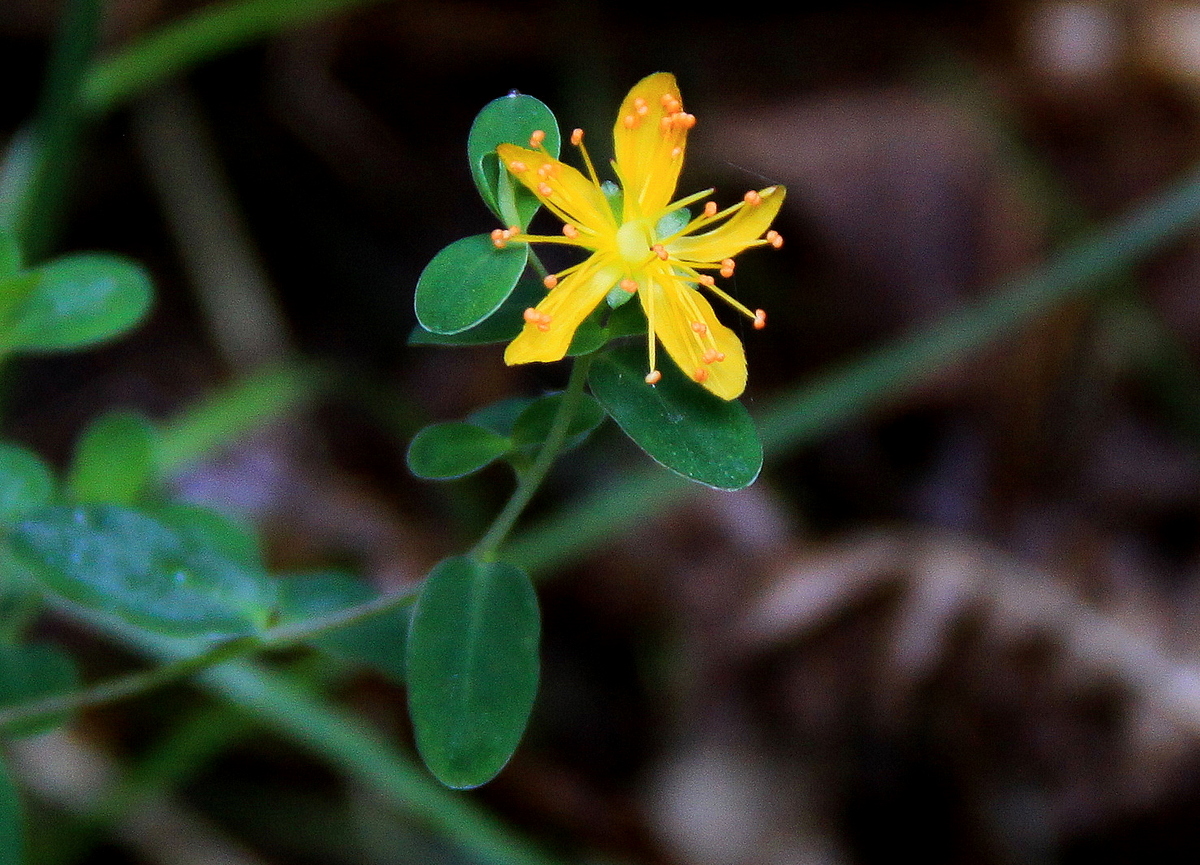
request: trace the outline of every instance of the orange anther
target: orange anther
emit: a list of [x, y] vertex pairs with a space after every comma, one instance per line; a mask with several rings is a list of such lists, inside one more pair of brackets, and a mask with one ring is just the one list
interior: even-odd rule
[[723, 278], [729, 278], [733, 276], [735, 270], [731, 262], [730, 264], [726, 265], [724, 263], [719, 272]]
[[571, 145], [579, 146], [583, 140], [584, 132], [582, 128], [577, 128], [572, 131], [570, 138]]
[[520, 228], [516, 225], [510, 225], [508, 229], [510, 236], [515, 235], [520, 233]]
[[660, 371], [657, 370], [653, 370], [646, 375], [644, 380], [647, 384], [652, 386], [656, 384], [660, 381], [662, 376]]
[[559, 281], [557, 276], [553, 275], [547, 275], [543, 280], [543, 284], [548, 290], [552, 290], [557, 286]]
[[710, 218], [716, 215], [718, 209], [716, 203], [712, 201], [708, 201], [705, 205], [703, 213], [705, 217]]
[[660, 121], [660, 130], [664, 133], [669, 132], [672, 127], [672, 115], [664, 115]]
[[499, 228], [494, 230], [489, 234], [493, 241], [498, 240], [503, 238], [503, 234], [504, 230]]
[[707, 333], [708, 329], [707, 325], [700, 321], [695, 321], [691, 323], [691, 327], [694, 332], [701, 335]]
[[664, 109], [667, 114], [675, 114], [681, 111], [681, 104], [677, 98], [671, 93], [665, 93], [661, 98], [661, 103]]
[[524, 320], [529, 323], [535, 323], [540, 321], [541, 315], [535, 308], [531, 307], [525, 310], [523, 314]]
[[708, 364], [725, 360], [725, 354], [715, 348], [711, 348], [706, 349], [702, 357], [703, 361]]
[[636, 281], [629, 278], [625, 278], [619, 283], [619, 287], [628, 293], [633, 294], [638, 290], [638, 285]]
[[634, 100], [634, 107], [637, 108], [645, 107], [646, 103], [645, 99], [641, 97], [636, 97]]
[[504, 249], [506, 246], [506, 241], [502, 237], [498, 237], [492, 239], [493, 246], [498, 249]]
[[567, 237], [573, 239], [579, 236], [579, 230], [573, 225], [569, 223], [565, 223], [562, 229], [562, 233]]
[[783, 245], [783, 239], [779, 232], [774, 230], [769, 230], [765, 236], [765, 240], [773, 247], [777, 249]]
[[554, 166], [550, 163], [544, 163], [537, 168], [537, 173], [541, 178], [546, 179], [550, 177], [554, 172]]
[[674, 147], [671, 152], [671, 159], [678, 159], [682, 155], [683, 151], [681, 147]]
[[649, 112], [648, 106], [643, 103], [643, 104], [636, 107], [636, 114], [639, 116], [644, 116]]
[[754, 328], [760, 330], [765, 328], [766, 324], [766, 312], [761, 309], [755, 310], [755, 315], [753, 324]]
[[696, 124], [696, 117], [692, 114], [684, 113], [683, 116], [685, 119], [683, 124], [685, 129], [689, 129], [693, 128]]
[[632, 130], [638, 125], [638, 117], [632, 113], [624, 117], [622, 122], [625, 128]]
[[538, 185], [537, 189], [540, 194], [545, 197], [549, 197], [553, 192], [553, 188], [547, 183], [543, 182]]
[[705, 274], [701, 274], [697, 276], [699, 283], [708, 287], [712, 287], [715, 283], [715, 279], [710, 275]]
[[538, 129], [531, 134], [529, 141], [530, 147], [535, 149], [540, 147], [543, 143], [546, 137], [546, 131]]
[[693, 374], [694, 379], [699, 383], [705, 382], [709, 376], [708, 370], [703, 368], [697, 368]]
[[760, 204], [762, 200], [761, 196], [757, 191], [751, 190], [744, 195], [744, 199], [745, 203], [751, 206], [756, 206]]
[[518, 160], [513, 160], [508, 163], [509, 170], [515, 173], [522, 173], [528, 170], [528, 166], [524, 163]]
[[669, 253], [662, 244], [656, 244], [650, 248], [660, 260], [665, 261], [669, 259]]

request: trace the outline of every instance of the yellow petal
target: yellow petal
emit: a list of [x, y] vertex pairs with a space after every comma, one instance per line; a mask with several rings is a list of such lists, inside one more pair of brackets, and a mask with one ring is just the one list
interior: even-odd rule
[[[674, 76], [668, 73], [656, 73], [643, 79], [633, 87], [623, 102], [614, 127], [614, 147], [616, 167], [624, 190], [624, 221], [657, 215], [671, 201], [682, 165], [688, 128], [695, 119], [683, 113], [680, 95]], [[674, 121], [667, 119], [670, 115], [677, 115]]]
[[[652, 279], [649, 287], [654, 293], [648, 305], [645, 288], [641, 291], [643, 307], [652, 319], [653, 331], [670, 356], [685, 374], [722, 399], [733, 400], [745, 390], [747, 371], [743, 348], [733, 331], [721, 324], [707, 300], [676, 276], [661, 274]], [[705, 352], [715, 352], [723, 359], [706, 358]], [[697, 322], [703, 325], [705, 333], [699, 334], [694, 326]]]
[[623, 270], [614, 257], [603, 255], [594, 255], [578, 270], [565, 277], [536, 307], [537, 312], [550, 317], [549, 322], [543, 322], [544, 330], [536, 323], [526, 322], [521, 332], [507, 347], [504, 358], [506, 364], [511, 365], [532, 362], [552, 362], [563, 358], [579, 325], [595, 308], [622, 277]]
[[782, 186], [774, 186], [760, 191], [761, 202], [755, 205], [745, 205], [723, 224], [707, 233], [682, 237], [665, 244], [672, 257], [685, 262], [698, 263], [715, 263], [735, 256], [758, 239], [769, 229], [781, 206], [787, 190]]
[[615, 220], [607, 200], [600, 189], [579, 171], [541, 151], [532, 150], [509, 144], [500, 144], [496, 150], [502, 164], [538, 197], [540, 201], [565, 221], [596, 231], [610, 232], [615, 230]]

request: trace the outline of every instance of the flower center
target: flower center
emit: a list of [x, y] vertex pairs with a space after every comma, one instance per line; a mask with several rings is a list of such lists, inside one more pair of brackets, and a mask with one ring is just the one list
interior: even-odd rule
[[630, 266], [639, 266], [644, 264], [651, 252], [651, 248], [654, 243], [654, 236], [647, 220], [632, 220], [621, 225], [616, 234], [616, 243], [618, 252], [622, 259]]

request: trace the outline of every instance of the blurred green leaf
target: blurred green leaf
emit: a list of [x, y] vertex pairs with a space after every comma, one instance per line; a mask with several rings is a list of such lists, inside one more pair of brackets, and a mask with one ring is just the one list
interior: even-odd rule
[[142, 497], [155, 478], [158, 431], [145, 417], [132, 412], [116, 411], [101, 415], [88, 426], [78, 440], [68, 476], [68, 485], [74, 500], [83, 503], [97, 503], [132, 504]]
[[[541, 397], [529, 404], [514, 423], [511, 436], [514, 445], [536, 453], [547, 437], [564, 395], [557, 393]], [[595, 399], [585, 394], [581, 394], [569, 427], [562, 450], [568, 450], [581, 444], [593, 430], [603, 422], [606, 417], [605, 411]]]
[[49, 507], [33, 512], [17, 525], [13, 534], [14, 550], [44, 586], [77, 603], [117, 615], [150, 630], [178, 637], [217, 637], [249, 634], [266, 626], [274, 610], [275, 586], [263, 572], [231, 558], [225, 550], [210, 546], [208, 534], [175, 528], [145, 513], [114, 505], [92, 505], [76, 507]]
[[0, 336], [0, 346], [12, 350], [34, 352], [70, 350], [89, 346], [117, 336], [138, 324], [149, 310], [152, 300], [151, 281], [142, 267], [129, 259], [109, 254], [93, 253], [73, 255], [53, 260], [32, 271], [38, 280], [12, 310], [10, 319]]
[[[73, 689], [79, 682], [75, 663], [67, 653], [55, 646], [43, 644], [19, 645], [0, 645], [0, 710], [29, 700], [59, 694]], [[4, 730], [6, 736], [25, 736], [39, 734], [64, 722], [65, 716], [48, 720], [38, 720]]]
[[419, 325], [415, 327], [409, 337], [408, 345], [434, 345], [455, 346], [488, 344], [511, 341], [519, 334], [524, 324], [523, 315], [524, 310], [537, 304], [546, 295], [546, 290], [539, 279], [527, 271], [518, 281], [511, 294], [491, 315], [473, 327], [453, 334], [438, 334], [429, 331]]
[[171, 502], [143, 510], [176, 532], [185, 546], [210, 551], [228, 559], [251, 571], [264, 571], [264, 565], [259, 540], [252, 527], [211, 508], [180, 502]]
[[24, 862], [24, 817], [18, 787], [6, 762], [0, 758], [0, 862], [18, 865]]
[[511, 397], [478, 409], [468, 416], [467, 421], [475, 425], [480, 426], [502, 436], [511, 436], [513, 428], [518, 418], [527, 407], [537, 399], [533, 397]]
[[514, 223], [524, 229], [540, 205], [536, 197], [519, 183], [513, 182], [506, 169], [502, 171], [494, 149], [503, 142], [527, 147], [534, 131], [541, 130], [547, 133], [543, 145], [555, 159], [560, 154], [561, 140], [556, 118], [549, 108], [538, 99], [514, 92], [487, 103], [475, 118], [468, 136], [468, 157], [473, 179], [484, 201], [506, 227]]
[[644, 382], [646, 357], [643, 347], [630, 344], [597, 358], [590, 369], [589, 384], [594, 395], [627, 435], [660, 464], [692, 480], [721, 490], [743, 489], [756, 479], [762, 467], [763, 450], [752, 420], [740, 402], [721, 400], [682, 374], [673, 363], [661, 364], [662, 380], [654, 387]]
[[463, 238], [442, 249], [424, 269], [418, 280], [414, 303], [418, 322], [428, 331], [440, 334], [456, 334], [472, 328], [496, 312], [512, 292], [526, 266], [528, 251], [527, 244], [510, 244], [498, 250], [487, 234]]
[[[410, 625], [412, 604], [408, 603], [390, 611], [377, 614], [358, 622], [327, 633], [310, 641], [313, 647], [330, 655], [352, 663], [368, 665], [398, 683], [404, 683], [407, 633]], [[349, 574], [331, 571], [280, 576], [280, 607], [283, 623], [325, 616], [346, 608], [364, 603], [377, 597], [377, 592], [363, 581]]]
[[407, 673], [409, 705], [419, 752], [432, 773], [449, 788], [471, 788], [487, 782], [503, 768], [521, 739], [536, 695], [539, 672], [540, 617], [536, 595], [525, 572], [504, 562], [479, 562], [466, 556], [441, 561], [427, 577], [415, 606], [409, 635]]
[[0, 229], [0, 280], [6, 280], [18, 274], [22, 267], [22, 254], [16, 237], [13, 233]]
[[475, 424], [464, 422], [446, 422], [428, 426], [419, 431], [410, 444], [407, 455], [408, 467], [415, 476], [425, 479], [447, 480], [465, 476], [481, 469], [510, 450], [512, 445], [509, 439]]
[[30, 450], [11, 443], [0, 443], [0, 524], [11, 525], [15, 520], [28, 511], [49, 504], [55, 492], [55, 483], [51, 471], [44, 461]]

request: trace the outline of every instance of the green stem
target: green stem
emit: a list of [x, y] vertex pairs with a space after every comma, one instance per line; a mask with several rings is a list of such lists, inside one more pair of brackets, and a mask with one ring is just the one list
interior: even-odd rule
[[575, 359], [566, 390], [556, 412], [546, 439], [532, 465], [521, 476], [517, 488], [484, 535], [472, 550], [472, 554], [481, 561], [494, 561], [497, 556], [497, 551], [504, 542], [515, 523], [540, 486], [566, 440], [570, 425], [578, 407], [591, 363], [591, 355], [585, 355]]
[[51, 719], [69, 713], [126, 698], [179, 680], [259, 647], [259, 641], [253, 637], [243, 637], [220, 643], [200, 654], [183, 657], [165, 665], [115, 678], [89, 687], [58, 695], [31, 700], [0, 711], [0, 731], [10, 731], [16, 727]]
[[[1062, 303], [1110, 285], [1111, 276], [1129, 268], [1181, 237], [1200, 220], [1200, 166], [1195, 167], [1169, 188], [1118, 221], [1073, 243], [1029, 275], [999, 284], [979, 303], [943, 318], [918, 333], [901, 339], [775, 399], [757, 418], [767, 456], [777, 456], [814, 441], [847, 422], [898, 399], [938, 371], [961, 362]], [[517, 536], [500, 551], [505, 559], [531, 572], [551, 573], [645, 519], [647, 514], [696, 488], [662, 471], [647, 471], [576, 501]]]
[[215, 3], [142, 37], [124, 49], [96, 64], [90, 69], [81, 93], [81, 106], [86, 113], [98, 114], [107, 111], [197, 64], [285, 28], [311, 23], [326, 15], [376, 3], [382, 0], [241, 0], [237, 2]]

